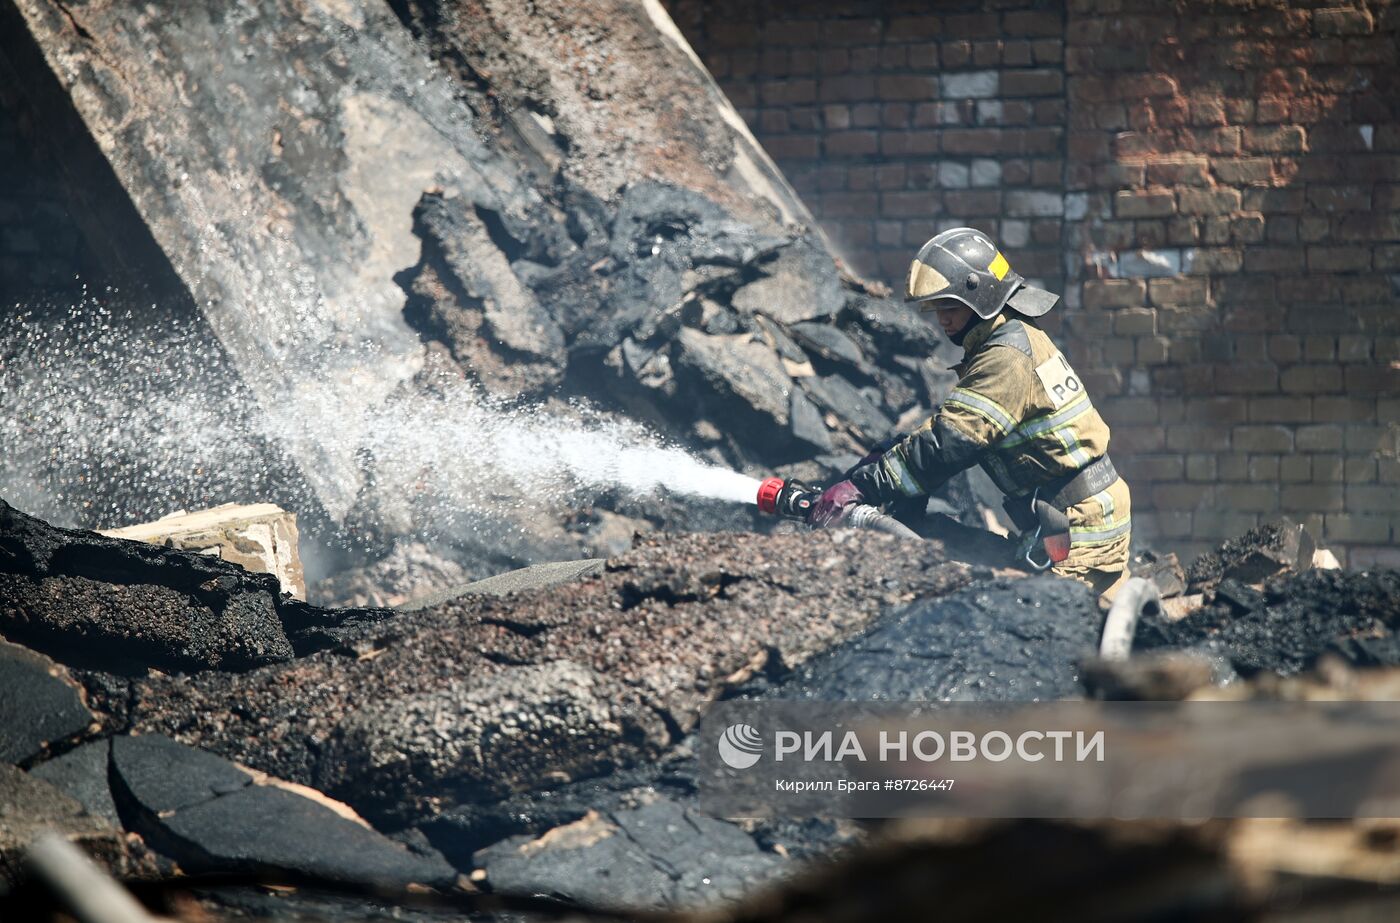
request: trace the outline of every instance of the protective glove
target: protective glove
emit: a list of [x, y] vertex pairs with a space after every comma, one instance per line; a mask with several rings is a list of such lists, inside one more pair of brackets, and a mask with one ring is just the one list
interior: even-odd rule
[[841, 524], [851, 508], [864, 502], [863, 494], [851, 480], [843, 480], [826, 489], [814, 505], [807, 521], [814, 526], [825, 527]]
[[876, 462], [887, 452], [900, 442], [904, 437], [898, 433], [879, 442], [858, 462], [846, 471], [843, 475], [843, 479], [850, 479], [856, 470], [866, 465]]

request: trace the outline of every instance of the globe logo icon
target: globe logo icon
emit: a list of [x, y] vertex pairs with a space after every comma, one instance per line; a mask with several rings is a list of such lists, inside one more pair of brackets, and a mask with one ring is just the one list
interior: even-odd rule
[[718, 742], [718, 752], [723, 762], [728, 766], [735, 769], [746, 769], [752, 767], [761, 758], [763, 750], [763, 740], [759, 732], [751, 726], [744, 724], [736, 724], [728, 727], [722, 734]]

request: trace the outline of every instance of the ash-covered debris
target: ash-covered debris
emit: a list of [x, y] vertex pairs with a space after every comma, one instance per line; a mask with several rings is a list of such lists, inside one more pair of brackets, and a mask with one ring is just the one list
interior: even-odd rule
[[1208, 654], [1222, 655], [1244, 676], [1264, 672], [1290, 674], [1313, 667], [1321, 656], [1330, 652], [1358, 665], [1400, 665], [1400, 571], [1351, 572], [1338, 570], [1313, 570], [1268, 580], [1259, 591], [1233, 580], [1222, 581], [1216, 588], [1214, 601], [1177, 622], [1157, 617], [1145, 619], [1138, 629], [1138, 647], [1144, 650], [1172, 648], [1198, 648]]
[[509, 838], [477, 853], [474, 861], [485, 873], [482, 881], [492, 889], [513, 893], [541, 894], [585, 905], [601, 907], [674, 908], [735, 902], [745, 893], [792, 871], [782, 857], [763, 849], [741, 828], [654, 794], [638, 806], [604, 811], [589, 810], [583, 817], [535, 839], [527, 836]]
[[343, 626], [387, 618], [388, 610], [322, 610], [284, 595], [275, 576], [253, 573], [216, 557], [56, 527], [21, 512], [0, 500], [0, 633], [69, 665], [120, 673], [211, 669], [243, 670], [292, 659], [294, 653], [319, 649]]
[[[789, 230], [778, 236], [736, 219], [715, 202], [691, 190], [644, 181], [624, 188], [586, 239], [560, 253], [550, 222], [524, 229], [542, 254], [555, 254], [550, 266], [522, 256], [511, 264], [519, 275], [499, 284], [552, 316], [537, 322], [562, 336], [563, 352], [552, 353], [556, 377], [573, 389], [648, 420], [672, 436], [708, 450], [712, 458], [744, 469], [795, 461], [813, 453], [862, 452], [892, 432], [896, 420], [929, 411], [947, 392], [955, 350], [903, 306], [878, 300], [842, 278], [832, 257], [812, 235]], [[428, 196], [419, 210], [425, 256], [399, 280], [416, 294], [408, 311], [425, 337], [443, 342], [466, 373], [498, 395], [542, 395], [546, 389], [502, 381], [506, 367], [516, 374], [541, 357], [501, 364], [515, 348], [488, 336], [483, 313], [501, 299], [461, 294], [485, 289], [478, 264], [438, 258], [477, 223], [478, 208], [466, 200]], [[477, 355], [482, 349], [495, 350], [493, 359]]]
[[276, 612], [281, 590], [276, 577], [252, 573], [211, 556], [171, 550], [83, 531], [60, 529], [19, 512], [0, 500], [0, 630], [7, 636], [63, 660], [114, 670], [225, 668], [240, 669], [292, 659], [292, 647]]
[[1080, 583], [1050, 576], [982, 579], [950, 594], [920, 599], [877, 620], [866, 632], [804, 663], [780, 684], [761, 682], [744, 691], [781, 699], [806, 698], [837, 701], [1038, 701], [1074, 697], [1080, 693], [1077, 663], [1094, 650], [1103, 621], [1092, 593]]
[[71, 679], [66, 670], [41, 654], [0, 639], [0, 762], [22, 764], [40, 757], [54, 744], [62, 744], [78, 738], [94, 723], [94, 717], [85, 705], [80, 686]]
[[141, 834], [146, 841], [190, 871], [285, 872], [314, 879], [369, 884], [451, 886], [457, 874], [445, 861], [413, 853], [329, 804], [275, 784], [260, 784], [251, 774], [216, 756], [179, 744], [159, 734], [136, 737], [118, 736], [112, 740], [109, 772], [114, 800], [129, 829]]
[[129, 878], [148, 877], [161, 873], [163, 864], [139, 838], [128, 837], [120, 827], [90, 813], [77, 801], [46, 781], [6, 763], [0, 763], [0, 896], [27, 875], [24, 852], [40, 835], [55, 832], [82, 848], [85, 853], [116, 875]]
[[471, 597], [366, 626], [357, 637], [331, 650], [244, 674], [210, 673], [180, 678], [154, 678], [111, 689], [89, 686], [96, 703], [140, 731], [164, 733], [289, 780], [310, 784], [348, 802], [373, 820], [399, 825], [430, 818], [452, 803], [493, 801], [510, 793], [600, 774], [659, 755], [679, 740], [711, 699], [759, 670], [787, 670], [859, 631], [882, 612], [925, 594], [942, 594], [967, 582], [966, 567], [945, 563], [941, 546], [849, 531], [766, 537], [748, 534], [651, 537], [586, 581], [505, 597]]
[[1184, 594], [1187, 589], [1186, 575], [1175, 553], [1160, 553], [1151, 549], [1144, 549], [1132, 557], [1129, 568], [1133, 576], [1142, 577], [1152, 581], [1163, 599], [1178, 597]]
[[1188, 591], [1194, 593], [1210, 590], [1227, 578], [1243, 584], [1257, 583], [1287, 571], [1301, 572], [1311, 569], [1316, 543], [1304, 526], [1285, 520], [1262, 525], [1224, 543], [1216, 550], [1202, 555], [1192, 564], [1187, 574]]

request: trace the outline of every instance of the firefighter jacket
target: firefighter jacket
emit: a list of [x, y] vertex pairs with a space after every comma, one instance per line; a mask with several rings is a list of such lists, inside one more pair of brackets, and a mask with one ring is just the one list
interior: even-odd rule
[[[1023, 317], [1002, 313], [975, 326], [964, 339], [964, 361], [954, 368], [960, 379], [935, 415], [876, 461], [857, 470], [851, 477], [868, 502], [880, 503], [928, 494], [955, 474], [977, 463], [1009, 498], [1027, 497], [1038, 488], [1052, 489], [1107, 452], [1110, 432], [1075, 372], [1045, 332]], [[1126, 564], [1130, 519], [1130, 496], [1121, 478], [1101, 492], [1067, 509], [1071, 526], [1071, 556], [1058, 571], [1075, 577], [1074, 569], [1121, 571]]]

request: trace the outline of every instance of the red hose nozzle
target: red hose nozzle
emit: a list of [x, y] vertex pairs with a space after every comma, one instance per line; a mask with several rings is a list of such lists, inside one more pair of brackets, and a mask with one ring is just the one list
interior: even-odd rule
[[761, 482], [757, 495], [757, 506], [761, 512], [774, 515], [778, 513], [777, 504], [778, 498], [784, 486], [784, 479], [776, 477], [770, 477]]

